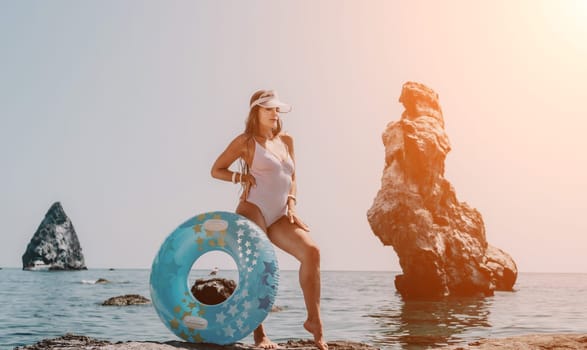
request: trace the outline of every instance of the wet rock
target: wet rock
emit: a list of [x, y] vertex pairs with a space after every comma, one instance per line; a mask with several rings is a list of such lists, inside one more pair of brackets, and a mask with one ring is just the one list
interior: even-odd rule
[[452, 149], [444, 127], [444, 121], [437, 94], [431, 89], [419, 83], [407, 82], [403, 87], [400, 99], [405, 108], [400, 120], [389, 123], [382, 137], [385, 148], [385, 165], [380, 189], [367, 215], [371, 228], [384, 245], [392, 245], [397, 254], [404, 274], [396, 276], [395, 286], [404, 298], [435, 298], [449, 296], [491, 296], [495, 290], [512, 290], [517, 277], [517, 266], [507, 253], [488, 244], [482, 215], [467, 203], [458, 201], [455, 190], [449, 181], [444, 178], [444, 164], [447, 153]]
[[204, 304], [211, 305], [215, 305], [220, 303], [227, 299], [233, 293], [236, 288], [236, 283], [235, 281], [222, 278], [212, 278], [210, 279], [197, 279], [191, 289], [192, 293], [197, 300]]
[[110, 281], [106, 279], [102, 278], [98, 278], [100, 279], [96, 280], [95, 284], [105, 284], [110, 283]]
[[23, 269], [35, 270], [39, 269], [62, 270], [83, 270], [87, 269], [85, 263], [80, 243], [70, 218], [66, 215], [60, 203], [56, 202], [50, 208], [28, 245], [25, 252], [22, 257]]
[[148, 304], [151, 302], [149, 299], [137, 294], [127, 294], [129, 295], [118, 296], [110, 298], [102, 303], [103, 306], [116, 306], [137, 305]]

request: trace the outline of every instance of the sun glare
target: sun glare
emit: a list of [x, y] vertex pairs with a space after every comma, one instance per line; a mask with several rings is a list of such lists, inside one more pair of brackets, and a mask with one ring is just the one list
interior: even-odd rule
[[578, 50], [587, 52], [587, 0], [562, 0], [560, 1], [546, 1], [542, 2], [543, 12], [548, 21], [552, 31], [559, 36], [563, 40]]

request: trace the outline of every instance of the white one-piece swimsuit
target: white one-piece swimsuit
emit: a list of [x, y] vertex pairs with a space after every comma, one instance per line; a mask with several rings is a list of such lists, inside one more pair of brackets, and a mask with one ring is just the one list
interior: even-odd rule
[[267, 228], [271, 225], [287, 213], [287, 202], [288, 196], [292, 183], [292, 177], [294, 170], [294, 164], [288, 152], [286, 158], [282, 160], [273, 153], [268, 150], [255, 141], [255, 150], [253, 159], [249, 170], [256, 180], [256, 186], [250, 188], [246, 201], [253, 203], [259, 208], [264, 217]]

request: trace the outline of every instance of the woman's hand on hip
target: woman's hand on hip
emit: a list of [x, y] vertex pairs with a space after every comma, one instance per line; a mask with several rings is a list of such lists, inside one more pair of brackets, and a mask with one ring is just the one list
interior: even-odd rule
[[244, 187], [243, 199], [245, 200], [248, 198], [249, 192], [251, 187], [256, 187], [256, 180], [253, 175], [249, 174], [243, 174], [241, 180], [241, 182]]
[[305, 231], [308, 232], [310, 231], [309, 226], [304, 223], [295, 212], [295, 208], [292, 206], [288, 206], [287, 215], [288, 219], [290, 223], [295, 224]]

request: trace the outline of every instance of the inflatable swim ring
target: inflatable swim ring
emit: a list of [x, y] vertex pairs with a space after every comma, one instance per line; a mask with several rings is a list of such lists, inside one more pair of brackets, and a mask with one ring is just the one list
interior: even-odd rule
[[[274, 250], [265, 233], [253, 222], [238, 214], [227, 212], [210, 212], [197, 215], [183, 223], [166, 238], [153, 262], [150, 278], [150, 292], [153, 304], [161, 320], [174, 333], [186, 341], [225, 344], [233, 343], [243, 338], [253, 331], [265, 318], [273, 305], [277, 291], [279, 271]], [[205, 253], [217, 250], [225, 252], [234, 259], [238, 268], [239, 280], [235, 291], [228, 299], [218, 305], [207, 305], [200, 302], [192, 295], [188, 283], [188, 275], [194, 262]]]

